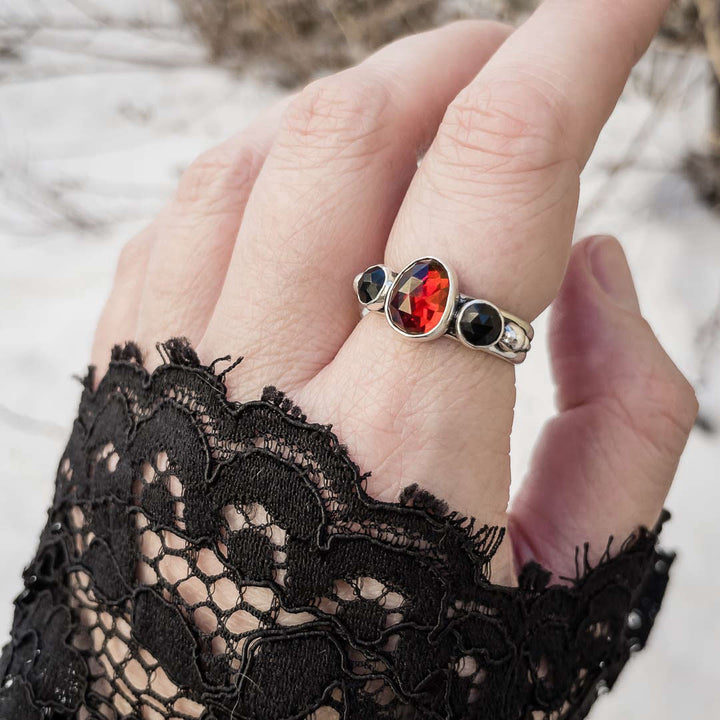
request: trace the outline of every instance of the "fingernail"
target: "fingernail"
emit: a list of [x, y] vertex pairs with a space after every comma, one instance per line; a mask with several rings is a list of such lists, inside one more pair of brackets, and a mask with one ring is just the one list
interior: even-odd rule
[[629, 311], [640, 312], [640, 307], [631, 272], [627, 262], [625, 254], [618, 240], [611, 236], [602, 235], [591, 238], [587, 248], [589, 266], [592, 273], [603, 290], [620, 306]]

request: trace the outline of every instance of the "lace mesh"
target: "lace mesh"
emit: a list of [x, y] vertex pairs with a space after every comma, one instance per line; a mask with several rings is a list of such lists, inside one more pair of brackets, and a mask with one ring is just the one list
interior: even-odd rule
[[90, 719], [127, 720], [311, 720], [385, 718], [464, 718], [555, 720], [584, 717], [597, 695], [611, 687], [632, 651], [643, 646], [660, 606], [673, 556], [656, 549], [656, 533], [640, 529], [613, 557], [609, 548], [596, 568], [579, 554], [577, 577], [565, 585], [549, 585], [550, 574], [533, 563], [524, 568], [517, 589], [491, 585], [490, 562], [503, 539], [503, 528], [476, 525], [415, 486], [405, 489], [399, 503], [379, 503], [365, 494], [363, 478], [329, 428], [311, 423], [277, 390], [268, 387], [260, 401], [238, 404], [227, 401], [223, 374], [201, 365], [188, 343], [176, 339], [162, 346], [166, 363], [148, 375], [135, 345], [114, 349], [112, 366], [94, 393], [90, 373], [71, 437], [59, 466], [55, 499], [35, 558], [24, 574], [26, 588], [17, 600], [12, 636], [0, 660], [0, 720]]

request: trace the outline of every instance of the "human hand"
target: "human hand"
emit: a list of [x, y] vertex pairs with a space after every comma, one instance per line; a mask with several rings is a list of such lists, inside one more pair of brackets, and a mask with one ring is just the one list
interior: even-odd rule
[[[513, 581], [512, 549], [519, 564], [532, 558], [561, 574], [573, 573], [575, 545], [588, 541], [602, 552], [610, 534], [623, 538], [640, 525], [656, 521], [697, 410], [694, 394], [641, 317], [629, 271], [617, 241], [597, 238], [571, 246], [581, 171], [633, 65], [646, 48], [665, 10], [667, 0], [547, 0], [526, 24], [513, 33], [497, 23], [465, 22], [395, 43], [356, 67], [315, 83], [265, 115], [249, 129], [202, 156], [186, 171], [173, 201], [123, 252], [114, 286], [97, 331], [92, 361], [103, 368], [114, 342], [134, 338], [146, 350], [175, 334], [188, 337], [205, 363], [229, 353], [245, 355], [242, 370], [226, 376], [232, 399], [256, 399], [268, 383], [283, 389], [314, 421], [330, 423], [363, 471], [373, 471], [366, 488], [373, 497], [392, 501], [413, 482], [482, 522], [509, 526], [510, 539], [495, 557], [494, 581]], [[551, 341], [560, 412], [542, 433], [526, 484], [508, 514], [509, 444], [515, 396], [513, 366], [445, 340], [419, 345], [403, 342], [377, 315], [359, 319], [351, 278], [366, 267], [382, 260], [395, 269], [431, 253], [456, 269], [461, 289], [531, 320], [555, 299]], [[419, 170], [416, 157], [429, 146]]]

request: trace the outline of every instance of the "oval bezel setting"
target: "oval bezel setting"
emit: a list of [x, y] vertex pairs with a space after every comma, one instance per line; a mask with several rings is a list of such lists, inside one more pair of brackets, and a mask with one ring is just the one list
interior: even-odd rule
[[[426, 256], [410, 263], [398, 273], [388, 292], [385, 304], [385, 313], [387, 321], [396, 332], [410, 339], [420, 341], [428, 340], [441, 336], [446, 333], [451, 321], [457, 296], [457, 283], [454, 273], [444, 262], [432, 256]], [[415, 301], [422, 303], [434, 303], [439, 306], [434, 312], [440, 315], [430, 323], [426, 322], [430, 327], [419, 332], [411, 329], [408, 323], [402, 321], [400, 315], [416, 316], [415, 308], [410, 306], [400, 309], [397, 302], [398, 297], [401, 293], [405, 296], [399, 305], [411, 304]], [[433, 290], [427, 277], [418, 277], [424, 266], [428, 272], [439, 271], [443, 281], [447, 279], [447, 287]], [[416, 295], [424, 289], [431, 290], [424, 297]], [[440, 298], [431, 298], [439, 292]], [[427, 307], [422, 307], [422, 312], [427, 312]]]

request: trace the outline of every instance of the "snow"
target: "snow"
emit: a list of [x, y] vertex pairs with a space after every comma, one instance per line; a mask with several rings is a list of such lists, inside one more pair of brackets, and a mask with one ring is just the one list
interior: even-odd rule
[[[0, 625], [10, 626], [10, 600], [19, 592], [21, 567], [30, 559], [53, 489], [55, 468], [72, 422], [81, 386], [71, 376], [84, 373], [95, 323], [111, 282], [114, 262], [123, 243], [147, 222], [169, 196], [180, 172], [199, 152], [237, 131], [282, 93], [251, 75], [239, 76], [204, 62], [205, 52], [184, 26], [170, 0], [124, 0], [121, 10], [111, 4], [37, 0], [32, 3], [0, 3], [0, 46], [16, 48], [0, 57], [0, 483]], [[702, 147], [709, 112], [708, 71], [700, 54], [656, 46], [636, 70], [583, 176], [577, 235], [608, 231], [619, 236], [628, 254], [645, 314], [673, 357], [696, 386], [706, 420], [720, 429], [720, 365], [712, 354], [720, 351], [716, 318], [720, 315], [720, 222], [717, 215], [699, 203], [679, 167], [688, 150]], [[717, 436], [697, 429], [691, 437], [667, 505], [675, 514], [663, 542], [680, 551], [666, 606], [647, 652], [631, 663], [617, 690], [601, 701], [591, 717], [598, 719], [641, 718], [720, 717], [720, 693], [714, 653], [720, 642], [717, 614], [720, 581], [713, 569], [720, 542], [718, 526], [720, 446]], [[519, 370], [517, 420], [513, 441], [513, 474], [521, 478], [537, 429], [553, 412], [552, 389], [544, 344], [545, 317], [538, 321], [533, 357]]]

